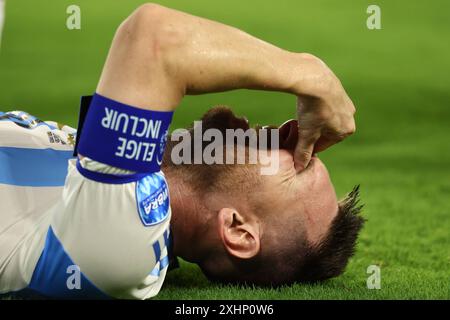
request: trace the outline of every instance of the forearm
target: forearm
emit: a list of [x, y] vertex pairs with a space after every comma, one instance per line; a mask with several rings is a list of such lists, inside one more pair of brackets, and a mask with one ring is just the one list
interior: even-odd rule
[[212, 21], [155, 5], [148, 5], [138, 9], [122, 24], [115, 36], [97, 91], [111, 98], [143, 108], [167, 110], [173, 110], [185, 94], [197, 94], [243, 88], [281, 91], [299, 94], [304, 82], [313, 74], [317, 77], [321, 72], [313, 72], [320, 69], [320, 62], [314, 60], [311, 56], [291, 53], [249, 35], [235, 28]]
[[178, 34], [180, 40], [177, 44], [177, 47], [169, 57], [169, 63], [176, 68], [174, 74], [188, 94], [194, 94], [243, 88], [273, 90], [291, 92], [297, 79], [294, 75], [294, 69], [298, 69], [298, 56], [254, 37], [240, 30], [220, 23], [186, 14], [180, 12], [173, 15], [174, 21], [172, 25]]
[[355, 108], [335, 74], [319, 59], [309, 54], [290, 53], [233, 28], [219, 23], [155, 5], [144, 5], [137, 9], [119, 28], [115, 36], [97, 88], [99, 94], [135, 107], [149, 110], [170, 111], [175, 109], [185, 94], [197, 94], [243, 88], [282, 91], [297, 95], [298, 137], [294, 155], [296, 169], [300, 171], [306, 168], [313, 152], [321, 152], [356, 131], [354, 118]]

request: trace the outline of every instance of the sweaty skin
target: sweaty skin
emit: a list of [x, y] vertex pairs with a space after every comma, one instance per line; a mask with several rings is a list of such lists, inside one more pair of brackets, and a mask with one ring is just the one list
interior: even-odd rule
[[[97, 93], [112, 99], [143, 109], [165, 111], [174, 111], [186, 94], [199, 94], [245, 88], [286, 92], [297, 96], [297, 110], [298, 120], [293, 122], [295, 132], [280, 152], [280, 160], [285, 164], [280, 174], [267, 177], [267, 199], [273, 199], [272, 203], [284, 216], [279, 220], [301, 218], [310, 242], [320, 241], [337, 212], [337, 199], [325, 167], [313, 154], [321, 151], [355, 132], [354, 112], [355, 108], [336, 76], [320, 59], [310, 54], [290, 52], [270, 44], [232, 27], [153, 4], [147, 4], [140, 7], [121, 24], [116, 33], [97, 88]], [[247, 259], [257, 254], [264, 226], [255, 215], [251, 216], [249, 208], [242, 207], [246, 202], [237, 197], [232, 201], [219, 195], [214, 198], [214, 203], [202, 204], [207, 210], [219, 212], [214, 219], [203, 221], [207, 215], [203, 215], [198, 203], [186, 201], [185, 197], [170, 197], [174, 211], [173, 230], [176, 235], [174, 251], [185, 259], [194, 262], [214, 251], [217, 243], [221, 243], [232, 256]], [[204, 232], [183, 226], [183, 222], [196, 220]], [[166, 172], [170, 186], [180, 186], [181, 181], [174, 182], [170, 172]], [[277, 188], [284, 197], [278, 197], [269, 191]], [[189, 243], [199, 243], [194, 254]], [[173, 187], [171, 193], [182, 194]], [[188, 186], [184, 186], [184, 194], [189, 192]], [[292, 200], [286, 202], [286, 195]]]
[[97, 93], [118, 101], [137, 107], [150, 110], [171, 111], [176, 109], [185, 94], [199, 94], [245, 88], [286, 92], [297, 96], [298, 128], [298, 138], [294, 152], [294, 162], [297, 173], [306, 168], [313, 153], [321, 151], [350, 135], [355, 131], [354, 113], [355, 109], [340, 82], [330, 69], [318, 58], [310, 54], [289, 52], [263, 41], [235, 28], [154, 4], [146, 4], [140, 7], [121, 24], [116, 33], [97, 88]]

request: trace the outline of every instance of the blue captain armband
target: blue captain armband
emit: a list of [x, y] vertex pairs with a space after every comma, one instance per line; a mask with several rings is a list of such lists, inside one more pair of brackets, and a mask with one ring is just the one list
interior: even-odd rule
[[163, 157], [169, 128], [174, 112], [151, 111], [137, 108], [109, 99], [98, 94], [94, 94], [82, 126], [81, 134], [77, 143], [77, 153], [99, 162], [123, 169], [143, 173], [159, 172]]

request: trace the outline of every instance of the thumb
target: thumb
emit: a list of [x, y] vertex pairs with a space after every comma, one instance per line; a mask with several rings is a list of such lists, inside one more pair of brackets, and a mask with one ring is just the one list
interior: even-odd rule
[[314, 150], [314, 146], [316, 142], [319, 138], [320, 134], [315, 132], [300, 130], [299, 133], [299, 137], [294, 153], [294, 161], [297, 172], [303, 171], [306, 168], [310, 161]]

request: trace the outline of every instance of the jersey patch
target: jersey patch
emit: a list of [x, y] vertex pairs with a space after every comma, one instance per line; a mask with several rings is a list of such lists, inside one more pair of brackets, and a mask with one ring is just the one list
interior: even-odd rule
[[164, 176], [160, 174], [153, 174], [145, 176], [136, 183], [136, 198], [139, 216], [142, 222], [146, 227], [160, 223], [166, 219], [169, 211], [169, 190]]

